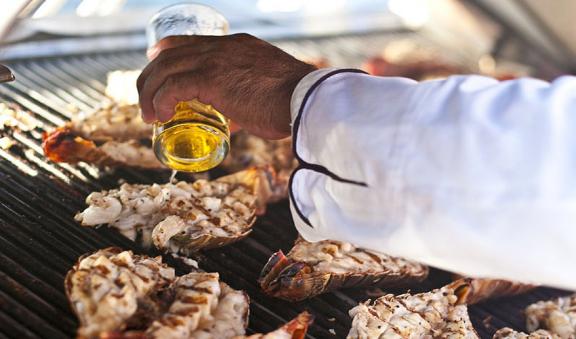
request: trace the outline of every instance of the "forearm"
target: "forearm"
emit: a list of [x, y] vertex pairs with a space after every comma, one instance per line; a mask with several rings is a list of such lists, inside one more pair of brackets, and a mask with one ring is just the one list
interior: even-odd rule
[[539, 282], [557, 286], [576, 287], [576, 273], [568, 269], [576, 257], [570, 249], [576, 245], [576, 228], [572, 227], [576, 214], [576, 192], [573, 171], [576, 157], [576, 79], [568, 77], [551, 84], [535, 80], [524, 80], [502, 83], [483, 77], [454, 77], [447, 80], [420, 83], [398, 78], [380, 78], [347, 73], [333, 75], [321, 82], [316, 82], [324, 75], [317, 72], [306, 77], [298, 86], [292, 99], [294, 148], [304, 168], [296, 171], [292, 184], [292, 206], [299, 231], [310, 240], [329, 238], [350, 241], [362, 246], [405, 257], [466, 274]]

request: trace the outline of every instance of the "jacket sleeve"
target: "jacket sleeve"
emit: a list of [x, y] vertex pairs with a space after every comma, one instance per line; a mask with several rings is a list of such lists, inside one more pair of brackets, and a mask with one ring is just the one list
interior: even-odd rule
[[331, 239], [351, 242], [363, 247], [419, 261], [440, 268], [471, 276], [499, 278], [576, 289], [576, 154], [576, 77], [564, 76], [551, 83], [533, 79], [523, 79], [501, 82], [482, 76], [460, 76], [418, 83], [409, 79], [370, 76], [355, 70], [316, 70], [301, 81], [292, 95], [293, 147], [300, 164], [290, 181], [290, 203], [296, 226], [304, 238], [310, 241]]

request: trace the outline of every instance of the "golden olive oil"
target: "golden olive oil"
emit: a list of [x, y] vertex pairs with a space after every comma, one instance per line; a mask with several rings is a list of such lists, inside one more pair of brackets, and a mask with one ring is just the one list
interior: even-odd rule
[[177, 171], [200, 172], [208, 170], [216, 166], [223, 161], [229, 150], [229, 129], [227, 119], [219, 112], [209, 105], [204, 104], [196, 100], [177, 103], [175, 114], [172, 119], [164, 123], [156, 122], [154, 126], [153, 147], [156, 155], [160, 161], [170, 168]]
[[176, 180], [176, 176], [178, 172], [176, 170], [172, 170], [171, 176], [170, 176], [168, 184], [169, 183], [174, 183], [178, 182]]

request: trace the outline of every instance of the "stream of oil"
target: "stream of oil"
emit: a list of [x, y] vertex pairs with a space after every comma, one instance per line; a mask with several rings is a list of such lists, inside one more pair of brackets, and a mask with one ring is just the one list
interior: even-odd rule
[[179, 171], [173, 170], [172, 169], [172, 173], [169, 179], [169, 183], [174, 183], [176, 182], [176, 178], [175, 178], [178, 172]]

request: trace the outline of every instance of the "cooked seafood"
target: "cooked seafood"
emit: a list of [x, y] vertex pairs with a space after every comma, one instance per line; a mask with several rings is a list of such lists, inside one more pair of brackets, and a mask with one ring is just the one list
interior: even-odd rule
[[526, 308], [527, 329], [530, 333], [519, 332], [509, 328], [503, 328], [497, 331], [494, 335], [493, 339], [572, 339], [576, 337], [576, 294], [570, 296], [562, 297], [549, 301], [541, 301], [531, 305]]
[[71, 130], [79, 136], [96, 142], [113, 140], [118, 142], [134, 140], [150, 139], [152, 135], [152, 126], [146, 123], [141, 119], [139, 106], [135, 104], [128, 105], [110, 104], [99, 109], [89, 114], [82, 114], [68, 123]]
[[539, 329], [544, 329], [561, 338], [576, 338], [576, 294], [572, 295], [558, 298], [554, 300], [546, 301], [541, 301], [531, 305], [526, 308], [527, 331], [533, 332]]
[[[512, 296], [524, 293], [535, 288], [537, 286], [510, 281], [495, 279], [471, 278], [461, 278], [466, 280], [470, 287], [467, 291], [467, 295], [463, 296], [465, 304], [473, 304], [492, 298], [507, 296]], [[461, 276], [455, 276], [458, 278]]]
[[[143, 122], [140, 116], [136, 86], [136, 80], [141, 71], [137, 70], [118, 70], [108, 74], [106, 94], [113, 102], [89, 114], [82, 114], [65, 125], [46, 135], [43, 145], [45, 154], [52, 161], [74, 163], [82, 161], [101, 166], [126, 166], [153, 169], [165, 168], [156, 158], [151, 148], [152, 126]], [[279, 175], [287, 184], [290, 174], [297, 164], [291, 149], [291, 139], [270, 141], [251, 135], [244, 131], [240, 131], [231, 136], [231, 153], [221, 166], [232, 173], [252, 166], [273, 165]]]
[[77, 135], [68, 127], [62, 127], [45, 136], [42, 144], [45, 156], [51, 160], [57, 162], [62, 162], [73, 163], [84, 162], [94, 164], [100, 166], [118, 166], [123, 165], [133, 167], [138, 167], [148, 169], [160, 169], [164, 168], [155, 156], [151, 149], [133, 140], [123, 142], [111, 141], [107, 141], [99, 145], [92, 141], [81, 137]]
[[168, 286], [175, 278], [174, 270], [162, 263], [160, 258], [152, 258], [136, 255], [129, 251], [122, 251], [117, 248], [107, 248], [81, 258], [68, 274], [65, 280], [65, 286], [72, 308], [80, 320], [79, 337], [94, 337], [101, 333], [123, 330], [134, 315], [138, 313], [138, 300], [143, 300], [142, 305], [152, 299], [153, 292]]
[[149, 338], [232, 338], [238, 335], [243, 335], [247, 324], [249, 299], [243, 292], [234, 290], [220, 281], [217, 273], [194, 272], [176, 278], [173, 269], [162, 263], [160, 257], [153, 258], [142, 255], [135, 255], [130, 251], [123, 251], [118, 248], [107, 248], [81, 258], [68, 274], [65, 281], [65, 288], [73, 310], [79, 318], [80, 324], [78, 331], [78, 338], [144, 337]]
[[266, 140], [255, 136], [243, 131], [239, 131], [232, 135], [231, 140], [231, 150], [229, 155], [223, 162], [221, 166], [227, 170], [233, 172], [239, 171], [252, 166], [272, 165], [281, 179], [287, 184], [291, 173], [297, 166], [297, 161], [293, 154], [292, 149], [291, 138], [279, 140]]
[[[151, 147], [152, 127], [141, 120], [138, 104], [110, 104], [90, 114], [81, 115], [71, 121], [64, 126], [58, 128], [44, 136], [43, 147], [45, 155], [50, 159], [57, 162], [77, 163], [82, 161], [100, 166], [125, 166], [152, 169], [164, 169], [165, 167], [157, 160]], [[254, 166], [272, 165], [287, 188], [289, 176], [298, 163], [292, 153], [290, 138], [274, 141], [267, 140], [251, 135], [244, 131], [233, 134], [231, 141], [231, 152], [221, 166], [228, 171], [235, 172]], [[286, 189], [282, 198], [287, 196]]]
[[117, 70], [108, 73], [105, 94], [115, 102], [122, 105], [127, 104], [138, 104], [139, 100], [139, 96], [137, 88], [137, 79], [141, 72], [141, 70]]
[[257, 167], [212, 181], [200, 180], [193, 183], [183, 182], [150, 185], [124, 184], [118, 189], [91, 193], [86, 200], [89, 207], [74, 217], [84, 226], [93, 226], [104, 224], [117, 229], [124, 235], [133, 240], [139, 239], [145, 245], [153, 244], [161, 250], [186, 254], [205, 248], [219, 247], [243, 238], [249, 234], [257, 215], [264, 212], [267, 201], [274, 200], [284, 188], [277, 189], [274, 172], [271, 167]]
[[248, 336], [235, 338], [238, 339], [303, 339], [305, 338], [308, 327], [314, 318], [307, 312], [303, 312], [295, 318], [278, 329], [272, 332], [265, 334], [256, 334]]
[[462, 303], [461, 296], [470, 286], [464, 281], [460, 280], [444, 287], [433, 291], [414, 295], [406, 294], [396, 296], [391, 294], [380, 297], [372, 303], [368, 301], [357, 306], [350, 310], [350, 316], [353, 317], [352, 327], [348, 335], [349, 339], [356, 338], [479, 338], [473, 327], [468, 315], [467, 306]]
[[175, 294], [174, 300], [165, 313], [154, 321], [144, 332], [146, 337], [157, 338], [230, 338], [243, 334], [247, 325], [249, 310], [249, 301], [247, 295], [240, 291], [233, 290], [225, 284], [219, 281], [218, 273], [190, 273], [176, 279], [173, 284], [171, 293]]
[[[229, 156], [224, 160], [222, 167], [231, 172], [237, 172], [253, 166], [273, 165], [280, 177], [288, 177], [297, 164], [291, 148], [291, 138], [280, 140], [266, 140], [250, 134], [245, 131], [238, 131], [231, 136], [231, 150]], [[138, 115], [138, 93], [136, 87], [136, 80], [141, 70], [119, 70], [108, 73], [106, 95], [112, 99], [122, 110], [115, 108], [107, 110], [114, 115], [116, 121], [124, 119], [127, 115], [131, 118], [128, 125], [116, 124], [111, 128], [121, 128], [124, 132], [129, 131], [130, 134], [140, 131], [144, 133], [135, 137], [129, 137], [129, 139], [149, 139], [152, 134], [151, 127], [143, 122]], [[110, 119], [105, 110], [99, 114], [91, 115], [91, 119], [84, 119], [78, 128], [85, 124], [94, 132], [98, 131], [99, 135], [109, 137], [106, 139], [120, 141], [116, 134], [110, 135], [107, 126], [102, 125], [101, 119]], [[80, 134], [85, 138], [95, 140], [86, 134]], [[129, 108], [134, 107], [134, 111], [123, 112]], [[137, 113], [130, 116], [129, 113]]]
[[60, 162], [76, 163], [81, 161], [101, 166], [117, 166], [121, 165], [151, 169], [160, 169], [165, 168], [156, 158], [150, 146], [150, 138], [152, 134], [151, 125], [145, 124], [140, 117], [140, 111], [137, 105], [125, 105], [121, 106], [113, 104], [87, 115], [81, 116], [45, 135], [43, 142], [43, 149], [46, 156], [53, 161]]
[[494, 333], [493, 339], [560, 339], [560, 337], [545, 330], [538, 330], [529, 334], [524, 333], [522, 332], [518, 332], [510, 328], [503, 328]]
[[259, 281], [261, 287], [267, 294], [290, 301], [297, 301], [340, 288], [368, 286], [394, 286], [423, 281], [428, 276], [428, 268], [421, 264], [356, 247], [349, 243], [334, 241], [323, 241], [311, 243], [299, 238], [296, 243], [286, 257], [280, 250], [273, 255], [263, 269]]
[[42, 126], [42, 123], [35, 118], [32, 113], [23, 109], [19, 106], [15, 104], [9, 103], [0, 102], [0, 131], [7, 129], [13, 128], [22, 131], [30, 131]]

